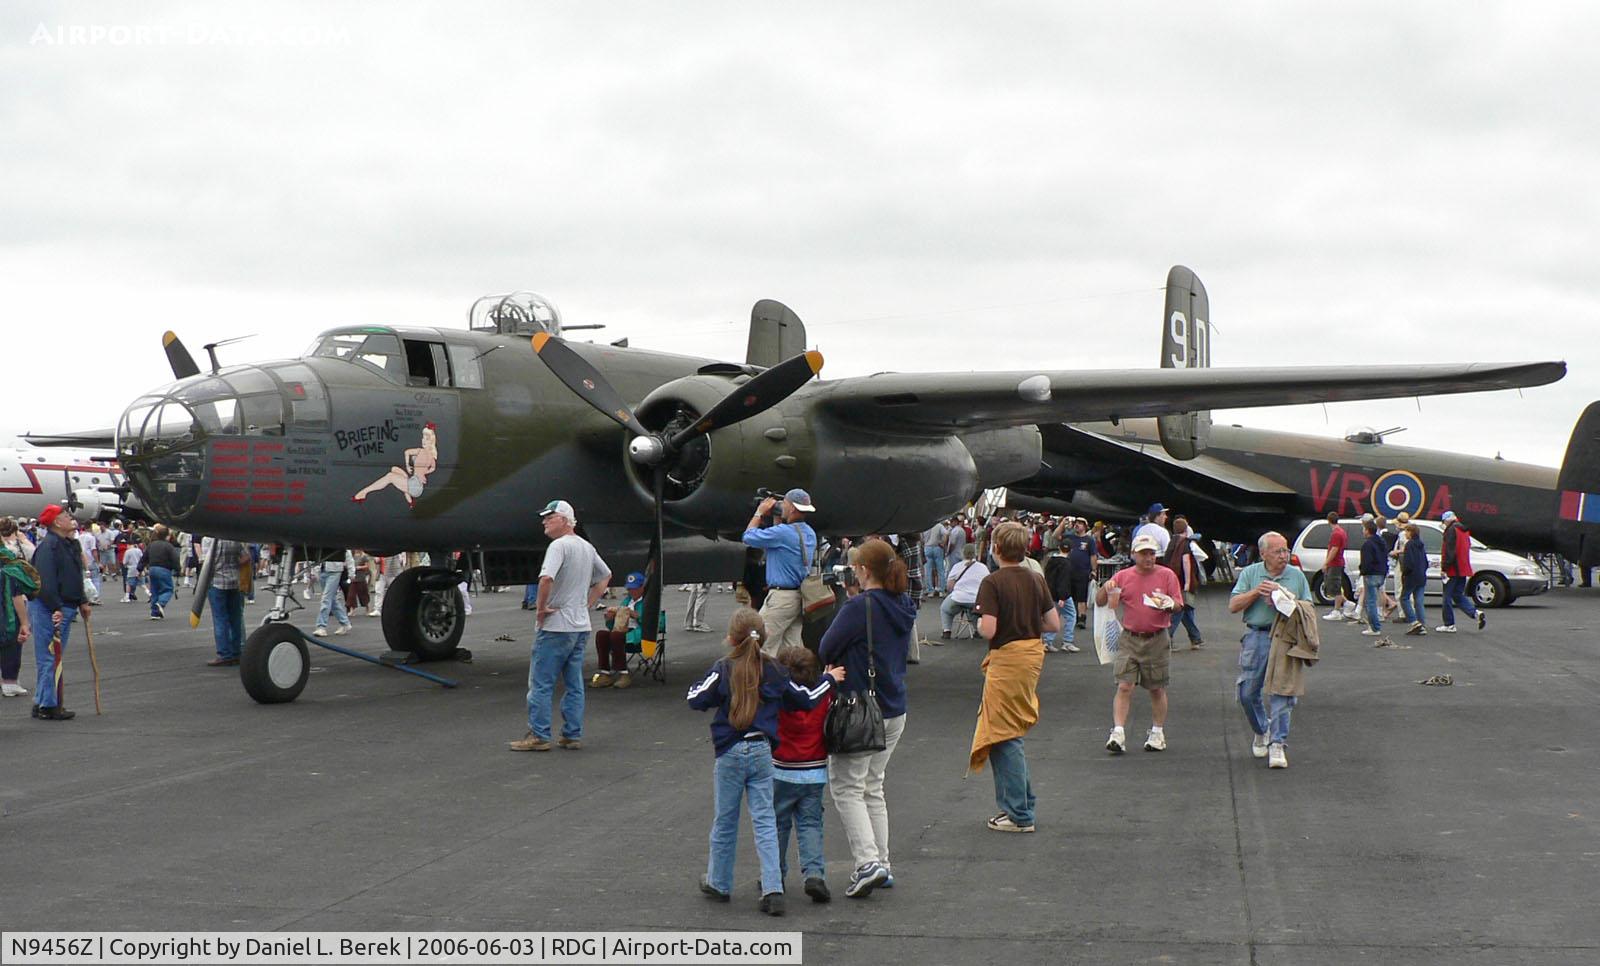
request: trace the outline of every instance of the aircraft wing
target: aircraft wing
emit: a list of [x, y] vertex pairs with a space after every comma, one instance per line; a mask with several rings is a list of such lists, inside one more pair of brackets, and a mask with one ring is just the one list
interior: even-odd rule
[[1214, 489], [1219, 485], [1246, 494], [1294, 497], [1296, 491], [1271, 479], [1204, 452], [1192, 460], [1182, 461], [1172, 458], [1159, 443], [1122, 440], [1076, 426], [1052, 425], [1043, 427], [1045, 452], [1071, 452], [1094, 460], [1142, 469], [1156, 469], [1164, 475], [1186, 481], [1202, 489]]
[[115, 448], [115, 429], [97, 429], [57, 434], [39, 434], [25, 433], [19, 438], [32, 446], [42, 448], [53, 448], [57, 447], [74, 448], [101, 449], [109, 450]]
[[1114, 420], [1196, 410], [1254, 407], [1497, 390], [1549, 384], [1565, 376], [1565, 362], [1380, 366], [1099, 370], [1030, 372], [883, 373], [820, 383], [813, 396], [817, 406], [844, 422], [900, 433], [935, 433], [1042, 423]]

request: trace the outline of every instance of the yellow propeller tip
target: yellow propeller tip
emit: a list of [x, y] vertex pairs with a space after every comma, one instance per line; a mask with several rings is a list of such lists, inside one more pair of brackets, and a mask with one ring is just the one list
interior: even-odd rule
[[824, 361], [822, 354], [818, 351], [812, 350], [805, 353], [809, 365], [814, 375], [819, 373], [823, 367]]
[[174, 331], [169, 330], [163, 333], [162, 340], [164, 346], [169, 346], [179, 338]]

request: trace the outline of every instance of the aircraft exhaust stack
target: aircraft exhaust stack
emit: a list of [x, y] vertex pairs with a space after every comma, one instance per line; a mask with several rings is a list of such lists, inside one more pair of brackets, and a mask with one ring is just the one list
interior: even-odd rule
[[[1160, 366], [1164, 368], [1197, 369], [1210, 367], [1209, 301], [1204, 286], [1193, 272], [1184, 266], [1174, 266], [1168, 273]], [[1166, 452], [1175, 459], [1192, 460], [1206, 447], [1211, 423], [1209, 410], [1160, 416], [1157, 420], [1159, 435]]]

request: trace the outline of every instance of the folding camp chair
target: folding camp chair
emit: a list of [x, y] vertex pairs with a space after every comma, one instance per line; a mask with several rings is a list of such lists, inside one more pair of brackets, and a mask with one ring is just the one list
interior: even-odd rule
[[643, 652], [644, 642], [626, 643], [625, 649], [636, 674], [641, 678], [646, 675], [661, 683], [665, 682], [665, 666], [664, 662], [667, 643], [667, 632], [663, 627], [657, 635], [652, 652], [648, 655]]

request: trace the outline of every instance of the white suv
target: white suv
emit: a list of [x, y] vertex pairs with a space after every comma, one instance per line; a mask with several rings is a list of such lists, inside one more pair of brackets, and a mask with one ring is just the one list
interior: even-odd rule
[[[1468, 591], [1477, 605], [1485, 607], [1506, 607], [1519, 597], [1543, 593], [1549, 589], [1549, 575], [1531, 559], [1508, 552], [1489, 548], [1473, 537], [1471, 541], [1471, 562], [1475, 572], [1468, 582]], [[1315, 599], [1320, 604], [1331, 603], [1323, 594], [1318, 572], [1322, 569], [1331, 529], [1326, 520], [1318, 520], [1306, 526], [1292, 546], [1293, 560], [1309, 577]], [[1429, 560], [1427, 595], [1441, 596], [1445, 579], [1442, 573], [1440, 548], [1444, 526], [1440, 522], [1412, 519], [1419, 529]], [[1354, 599], [1353, 589], [1359, 582], [1360, 547], [1365, 538], [1360, 519], [1341, 519], [1340, 523], [1349, 538], [1345, 553], [1347, 597]], [[1390, 560], [1391, 572], [1397, 569], [1398, 561]]]

